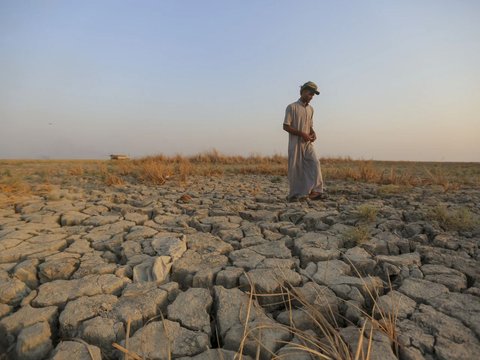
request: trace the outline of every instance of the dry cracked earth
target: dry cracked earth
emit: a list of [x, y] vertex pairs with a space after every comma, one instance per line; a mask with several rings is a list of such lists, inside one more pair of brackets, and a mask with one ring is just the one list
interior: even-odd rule
[[[252, 175], [214, 178], [194, 178], [190, 184], [166, 184], [162, 186], [128, 185], [118, 187], [68, 186], [0, 210], [0, 359], [122, 359], [124, 354], [111, 345], [116, 343], [147, 359], [233, 359], [246, 331], [253, 330], [243, 343], [243, 358], [269, 358], [309, 359], [308, 354], [294, 349], [302, 340], [284, 325], [321, 337], [320, 331], [298, 302], [287, 303], [279, 294], [286, 287], [301, 293], [313, 306], [334, 317], [341, 337], [354, 352], [359, 340], [359, 330], [373, 310], [396, 314], [397, 345], [378, 328], [373, 331], [371, 359], [476, 359], [480, 353], [480, 306], [479, 227], [464, 231], [447, 231], [426, 215], [437, 205], [467, 208], [479, 214], [480, 192], [476, 188], [447, 193], [427, 186], [381, 194], [380, 186], [347, 182], [331, 182], [327, 200], [286, 203], [287, 184], [285, 178]], [[357, 211], [362, 204], [374, 209], [373, 217], [368, 221]], [[258, 295], [259, 306], [248, 307], [251, 289]], [[364, 240], [351, 235], [360, 227], [369, 230]], [[128, 345], [124, 341], [130, 320]], [[261, 333], [254, 328], [260, 324], [265, 325]]]

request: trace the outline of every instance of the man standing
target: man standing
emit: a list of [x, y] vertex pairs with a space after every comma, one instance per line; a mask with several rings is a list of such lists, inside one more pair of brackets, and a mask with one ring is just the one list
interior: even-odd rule
[[316, 140], [316, 135], [313, 129], [313, 109], [309, 104], [314, 95], [319, 95], [320, 93], [316, 84], [310, 81], [301, 86], [299, 100], [287, 106], [283, 125], [283, 129], [289, 133], [288, 158], [288, 169], [289, 191], [288, 200], [291, 201], [307, 197], [313, 200], [324, 198], [322, 175], [319, 161], [317, 157], [312, 143]]

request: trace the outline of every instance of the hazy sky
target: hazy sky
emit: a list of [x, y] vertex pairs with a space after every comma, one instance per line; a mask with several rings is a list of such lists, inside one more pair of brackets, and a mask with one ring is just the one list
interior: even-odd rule
[[125, 153], [133, 157], [160, 153], [189, 155], [214, 148], [225, 154], [286, 154], [288, 136], [282, 129], [285, 106], [298, 99], [299, 85], [309, 80], [317, 82], [322, 92], [310, 102], [315, 109], [314, 124], [318, 137], [316, 148], [320, 156], [349, 156], [366, 159], [454, 161], [480, 161], [480, 0], [306, 1], [185, 0], [179, 1], [98, 1], [34, 1], [0, 0], [0, 158], [105, 158], [112, 153]]

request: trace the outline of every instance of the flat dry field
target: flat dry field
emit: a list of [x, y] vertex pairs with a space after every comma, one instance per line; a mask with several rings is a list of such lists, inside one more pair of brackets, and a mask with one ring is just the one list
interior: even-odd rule
[[349, 159], [321, 159], [328, 198], [320, 201], [287, 202], [286, 158], [280, 157], [226, 157], [212, 152], [188, 158], [159, 156], [126, 161], [48, 161], [0, 160], [0, 354], [0, 358], [35, 358], [122, 359], [127, 347], [131, 358], [233, 359], [236, 351], [247, 357], [303, 359], [308, 352], [315, 358], [356, 359], [474, 359], [480, 352], [480, 164], [354, 161]]

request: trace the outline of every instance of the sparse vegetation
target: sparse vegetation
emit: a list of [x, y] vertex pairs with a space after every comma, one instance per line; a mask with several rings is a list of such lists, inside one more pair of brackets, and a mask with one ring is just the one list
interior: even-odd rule
[[[403, 190], [405, 186], [438, 185], [442, 187], [444, 191], [455, 190], [465, 186], [480, 185], [480, 164], [476, 163], [422, 163], [399, 161], [401, 162], [374, 161], [370, 161], [343, 159], [321, 159], [322, 169], [325, 179], [340, 180], [347, 180], [378, 184], [386, 186], [383, 190], [390, 193]], [[399, 187], [392, 187], [388, 185], [396, 185]]]
[[138, 172], [133, 173], [132, 175], [136, 176], [138, 180], [148, 183], [158, 185], [164, 184], [167, 179], [172, 175], [173, 171], [173, 166], [170, 164], [166, 164], [162, 162], [151, 159], [147, 159], [140, 164], [142, 165], [137, 168]]
[[0, 205], [13, 203], [17, 199], [25, 197], [32, 194], [32, 187], [26, 182], [19, 178], [15, 178], [10, 176], [4, 177], [2, 175], [0, 182]]
[[280, 183], [282, 180], [283, 179], [279, 176], [274, 176], [271, 180], [272, 183]]
[[[124, 183], [142, 183], [156, 185], [161, 185], [168, 181], [186, 182], [193, 177], [198, 176], [214, 177], [235, 174], [245, 175], [247, 174], [272, 175], [272, 183], [279, 183], [287, 174], [287, 157], [278, 155], [268, 156], [253, 155], [248, 157], [240, 156], [226, 156], [215, 150], [191, 156], [170, 156], [161, 155], [121, 161], [77, 160], [0, 160], [0, 190], [11, 195], [28, 192], [27, 189], [35, 184], [55, 184], [62, 178], [74, 181], [101, 182], [107, 185], [118, 185]], [[383, 195], [397, 194], [411, 187], [432, 185], [439, 186], [444, 191], [454, 191], [463, 187], [480, 186], [480, 163], [436, 163], [390, 162], [355, 160], [348, 158], [325, 158], [320, 160], [325, 182], [334, 180], [373, 183], [379, 185], [378, 194]]]
[[387, 195], [391, 195], [398, 194], [406, 190], [405, 186], [403, 186], [392, 184], [386, 184], [388, 185], [383, 185], [379, 186], [378, 190], [377, 190], [379, 195], [383, 196]]
[[354, 227], [344, 234], [344, 240], [348, 243], [352, 244], [353, 246], [367, 242], [370, 238], [370, 228], [363, 224], [362, 225], [358, 225]]
[[84, 170], [82, 166], [77, 166], [70, 168], [68, 171], [69, 175], [76, 176], [82, 176], [84, 174]]
[[[357, 275], [363, 281], [370, 305], [367, 309], [357, 308], [364, 318], [362, 326], [358, 328], [357, 340], [347, 342], [341, 333], [342, 323], [350, 324], [348, 320], [335, 313], [324, 294], [317, 292], [314, 302], [309, 301], [302, 292], [289, 284], [281, 287], [281, 295], [283, 296], [285, 308], [290, 314], [291, 323], [287, 325], [274, 324], [277, 328], [288, 331], [296, 340], [283, 343], [289, 346], [288, 354], [278, 355], [271, 353], [272, 359], [282, 359], [285, 355], [289, 358], [302, 357], [309, 354], [312, 358], [324, 359], [367, 360], [372, 357], [375, 332], [380, 332], [387, 336], [393, 345], [394, 351], [398, 357], [397, 321], [399, 304], [394, 302], [388, 311], [382, 310], [378, 305], [379, 294], [377, 289], [368, 285], [368, 281], [363, 278], [353, 264], [350, 264]], [[257, 342], [259, 349], [263, 348], [262, 340], [260, 336], [261, 330], [269, 327], [264, 324], [248, 329], [247, 321], [244, 323], [244, 334], [239, 351], [240, 358], [244, 351], [244, 347], [248, 338]], [[305, 331], [297, 327], [293, 321], [294, 316], [292, 312], [294, 308], [300, 309], [310, 320], [314, 328], [313, 332]], [[279, 294], [256, 294], [253, 284], [250, 284], [249, 299], [247, 314], [254, 311], [250, 308], [258, 307], [257, 298], [267, 296], [278, 297]], [[320, 303], [327, 306], [319, 306]]]
[[124, 183], [124, 181], [119, 177], [115, 175], [111, 174], [110, 174], [105, 177], [105, 184], [111, 186], [116, 186], [123, 185]]
[[373, 222], [376, 220], [378, 212], [378, 208], [374, 206], [367, 204], [363, 204], [359, 206], [358, 205], [357, 212], [358, 216], [361, 221], [366, 222]]
[[432, 209], [429, 215], [429, 218], [438, 222], [440, 226], [446, 230], [461, 231], [470, 231], [479, 226], [480, 226], [480, 220], [478, 216], [467, 208], [463, 207], [455, 209], [450, 209], [445, 206], [439, 205]]
[[[399, 305], [394, 303], [388, 312], [380, 310], [377, 300], [380, 295], [376, 289], [371, 290], [365, 281], [365, 288], [371, 304], [367, 309], [358, 309], [365, 319], [362, 326], [358, 328], [357, 338], [348, 341], [342, 336], [341, 329], [350, 322], [344, 318], [331, 307], [325, 294], [317, 292], [313, 302], [289, 283], [281, 286], [280, 293], [264, 294], [258, 294], [250, 281], [250, 288], [246, 293], [249, 299], [245, 309], [238, 315], [243, 325], [243, 335], [236, 353], [235, 359], [242, 359], [247, 351], [251, 356], [252, 349], [256, 351], [257, 360], [267, 353], [272, 359], [280, 360], [285, 357], [291, 358], [309, 356], [316, 359], [367, 360], [372, 359], [375, 333], [380, 332], [388, 337], [393, 345], [396, 354], [398, 357], [398, 344], [396, 328], [398, 308]], [[290, 324], [281, 324], [277, 322], [252, 322], [252, 318], [263, 311], [258, 301], [259, 297], [270, 297], [277, 299], [280, 295], [283, 299], [282, 305], [289, 312]], [[262, 332], [275, 329], [280, 331], [287, 332], [295, 339], [291, 341], [277, 340], [284, 346], [288, 346], [288, 350], [282, 355], [272, 353], [264, 343]], [[123, 353], [126, 358], [143, 359], [140, 355], [129, 349], [130, 318], [126, 325], [127, 332], [124, 347], [114, 342], [113, 347]], [[303, 330], [297, 327], [293, 320], [293, 309], [300, 309], [310, 321], [313, 327], [313, 331]], [[163, 315], [161, 314], [147, 321], [147, 325], [151, 320], [164, 319]], [[171, 357], [171, 349], [168, 352]]]
[[[236, 180], [224, 194], [234, 187], [238, 190], [237, 197], [257, 197], [259, 203], [269, 200], [264, 189], [272, 189], [268, 194], [272, 198], [286, 189], [286, 159], [281, 157], [229, 157], [213, 152], [191, 157], [176, 156], [172, 157], [161, 156], [121, 161], [0, 161], [0, 201], [14, 202], [23, 197], [37, 195], [46, 196], [39, 203], [69, 198], [69, 191], [83, 186], [82, 191], [110, 186], [128, 185], [125, 192], [130, 191], [133, 199], [143, 191], [156, 195], [156, 188], [172, 186], [171, 198], [180, 209], [193, 208], [199, 201], [198, 193], [208, 192], [216, 197], [222, 193], [215, 188], [222, 179], [211, 177], [228, 176]], [[300, 204], [302, 209], [311, 206], [312, 211], [331, 208], [325, 214], [325, 219], [345, 219], [344, 225], [358, 224], [343, 235], [346, 243], [343, 249], [367, 242], [379, 230], [374, 227], [379, 211], [382, 219], [397, 218], [404, 213], [406, 223], [429, 218], [446, 230], [471, 231], [480, 226], [478, 210], [475, 206], [478, 195], [471, 196], [472, 184], [479, 184], [480, 164], [432, 164], [434, 171], [425, 172], [426, 164], [366, 162], [347, 159], [331, 159], [323, 162], [324, 172], [339, 176], [328, 189], [333, 196], [326, 202]], [[315, 303], [309, 303], [293, 286], [286, 286], [277, 294], [257, 294], [251, 288], [249, 309], [258, 306], [256, 300], [269, 295], [284, 304], [280, 311], [290, 311], [290, 319], [298, 315], [297, 311], [303, 311], [315, 328], [315, 332], [301, 331], [292, 321], [287, 325], [282, 325], [275, 312], [270, 313], [278, 322], [245, 326], [242, 344], [246, 348], [254, 343], [259, 352], [263, 351], [262, 334], [268, 326], [278, 326], [296, 339], [288, 344], [291, 357], [308, 353], [317, 358], [346, 359], [368, 359], [374, 351], [379, 331], [388, 337], [393, 350], [398, 356], [396, 303], [399, 299], [393, 298], [389, 308], [378, 306], [376, 301], [386, 287], [381, 281], [378, 287], [361, 289], [365, 302], [344, 304], [355, 311], [358, 321], [346, 315], [344, 306], [340, 313], [355, 323], [356, 328], [349, 327], [359, 339], [346, 338], [342, 332], [346, 325], [353, 325], [340, 315], [328, 314]], [[132, 358], [142, 358], [129, 350], [129, 330], [122, 346], [116, 344], [117, 349]], [[413, 191], [405, 197], [375, 200], [375, 194], [398, 194], [406, 189]], [[123, 193], [123, 189], [106, 189], [105, 193], [115, 200], [112, 193]], [[459, 191], [457, 196], [439, 192], [461, 190], [464, 186], [466, 191]], [[358, 278], [368, 282], [368, 277], [357, 273]], [[196, 188], [188, 186], [197, 181], [202, 185]], [[434, 185], [434, 190], [419, 189], [414, 187], [430, 187]], [[272, 358], [282, 358], [277, 354], [270, 354]], [[342, 216], [344, 211], [355, 217]], [[399, 203], [397, 214], [392, 209]], [[404, 201], [409, 203], [404, 209], [401, 205]], [[212, 345], [222, 345], [220, 339]], [[143, 184], [135, 188], [129, 184]], [[468, 238], [472, 234], [459, 234]], [[256, 174], [253, 176], [240, 176], [244, 174]], [[424, 209], [431, 207], [427, 215]], [[337, 218], [335, 211], [342, 213]]]

